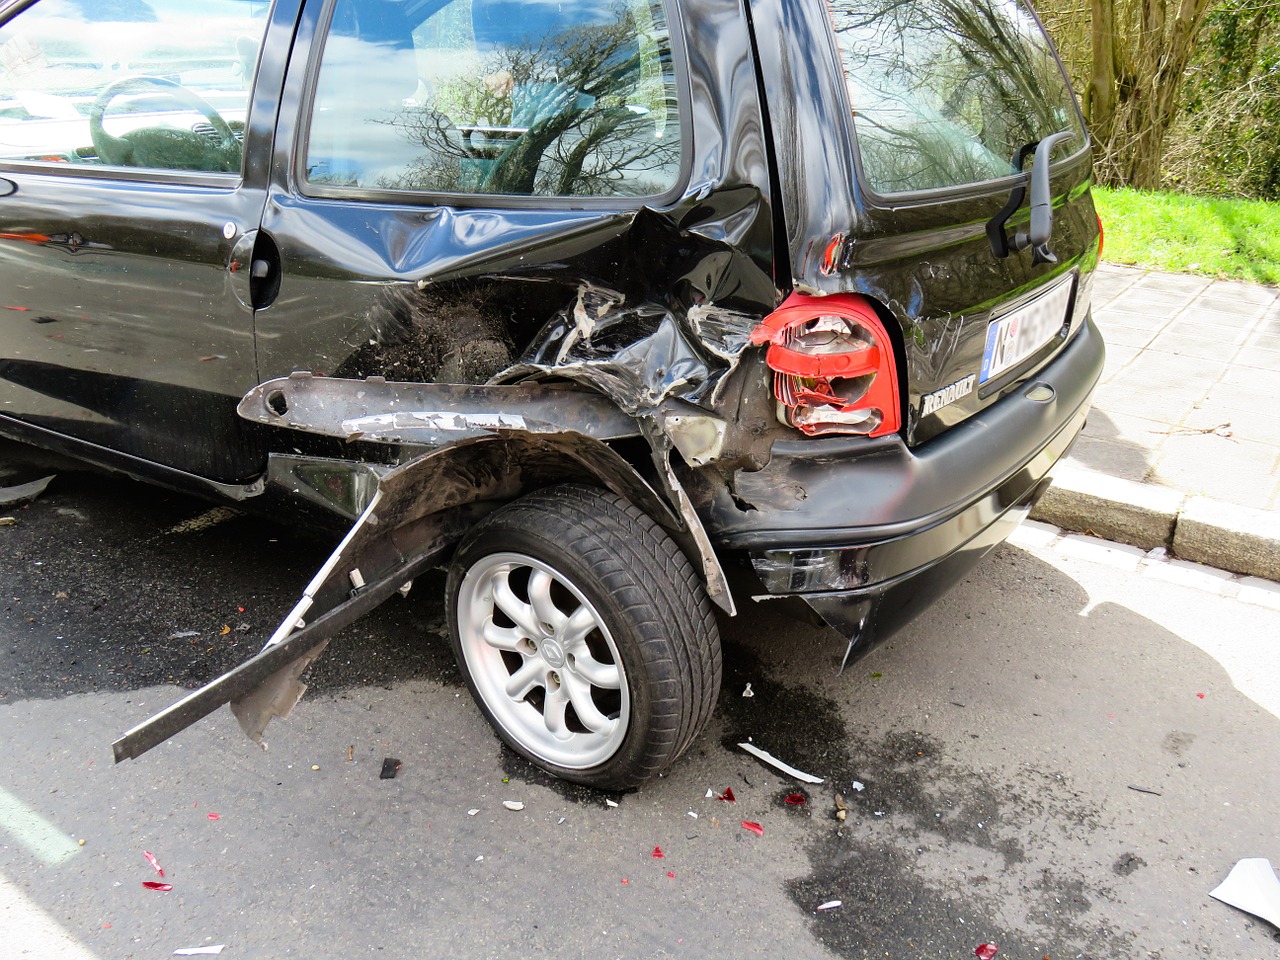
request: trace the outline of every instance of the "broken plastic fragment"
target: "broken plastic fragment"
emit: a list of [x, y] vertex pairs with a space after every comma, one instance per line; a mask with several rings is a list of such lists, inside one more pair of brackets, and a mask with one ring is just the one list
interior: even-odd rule
[[379, 776], [380, 779], [391, 779], [395, 778], [401, 766], [401, 761], [396, 758], [388, 757], [384, 759]]
[[708, 788], [705, 795], [705, 798], [712, 798], [716, 796], [712, 788]]
[[143, 881], [142, 886], [147, 889], [164, 892], [171, 891], [173, 888], [171, 884], [154, 881]]
[[803, 805], [807, 802], [807, 798], [802, 793], [791, 793], [786, 797], [784, 802], [788, 805], [795, 806]]
[[173, 956], [200, 956], [219, 955], [225, 947], [225, 945], [216, 945], [187, 948], [182, 948], [174, 951]]
[[824, 782], [823, 778], [817, 777], [799, 770], [779, 760], [767, 752], [750, 743], [742, 742], [738, 746], [758, 759], [773, 766], [788, 775], [800, 781], [812, 784], [820, 784]]
[[619, 806], [617, 802], [610, 799], [606, 799], [605, 802], [608, 807], [615, 808]]
[[742, 696], [745, 698], [749, 698], [754, 696], [754, 692], [752, 689], [751, 683], [748, 682], [745, 686]]
[[736, 798], [731, 787], [726, 787], [723, 793], [717, 796], [719, 800], [732, 803], [736, 802]]
[[651, 855], [652, 858], [657, 859], [663, 859], [665, 856], [663, 852], [659, 846], [655, 846]]
[[524, 805], [523, 802], [517, 801], [503, 800], [503, 806], [507, 809], [513, 811], [520, 811], [524, 809]]
[[667, 876], [669, 878], [675, 878], [675, 873], [671, 871], [668, 871]]
[[992, 960], [997, 954], [999, 949], [997, 945], [990, 943], [984, 943], [977, 946], [973, 954], [981, 960]]
[[1265, 920], [1280, 929], [1280, 882], [1267, 858], [1247, 858], [1238, 861], [1224, 881], [1208, 894], [1214, 898]]
[[819, 905], [816, 909], [819, 911], [829, 910], [838, 908], [842, 906], [842, 900], [837, 899], [825, 902]]
[[37, 498], [55, 477], [51, 475], [42, 479], [23, 484], [7, 487], [0, 487], [0, 506], [10, 506]]
[[860, 781], [852, 781], [851, 787], [854, 791], [861, 792], [865, 790], [865, 784]]
[[199, 631], [191, 630], [179, 631], [171, 634], [167, 639], [169, 640], [184, 639], [199, 636]]
[[698, 819], [698, 814], [693, 811], [688, 811], [686, 815], [694, 819]]
[[141, 853], [161, 878], [165, 876], [164, 871], [158, 862], [157, 858], [150, 852], [145, 850]]
[[745, 829], [759, 836], [763, 836], [764, 830], [762, 826], [758, 823], [745, 820], [741, 822], [741, 826]]
[[220, 821], [220, 815], [215, 812], [211, 812], [207, 814], [207, 819], [211, 821]]
[[472, 808], [467, 811], [467, 815], [473, 817], [479, 813], [479, 808]]
[[1206, 694], [1202, 692], [1199, 692], [1195, 695], [1200, 699], [1204, 699], [1206, 698]]

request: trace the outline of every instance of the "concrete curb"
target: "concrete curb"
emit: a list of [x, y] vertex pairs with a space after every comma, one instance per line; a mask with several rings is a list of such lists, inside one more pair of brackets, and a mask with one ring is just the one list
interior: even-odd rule
[[1053, 484], [1030, 514], [1032, 518], [1072, 531], [1091, 533], [1098, 537], [1147, 549], [1165, 547], [1184, 559], [1242, 574], [1280, 581], [1280, 518], [1270, 512], [1223, 503], [1199, 496], [1189, 496], [1170, 489], [1111, 477], [1064, 464], [1055, 471]]

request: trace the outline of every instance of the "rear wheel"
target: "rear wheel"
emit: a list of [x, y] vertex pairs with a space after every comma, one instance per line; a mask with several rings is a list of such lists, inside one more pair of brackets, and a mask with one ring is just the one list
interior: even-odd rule
[[721, 658], [718, 631], [708, 598], [688, 559], [650, 517], [621, 497], [597, 488], [569, 484], [535, 492], [496, 511], [474, 527], [457, 550], [448, 580], [448, 610], [455, 654], [474, 697], [496, 730], [514, 750], [562, 779], [619, 790], [639, 786], [671, 765], [706, 723], [720, 688]]

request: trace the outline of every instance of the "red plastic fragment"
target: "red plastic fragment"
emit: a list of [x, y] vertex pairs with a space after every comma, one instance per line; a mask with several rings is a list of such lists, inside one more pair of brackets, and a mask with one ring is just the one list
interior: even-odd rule
[[674, 872], [669, 871], [667, 874], [668, 878], [675, 878], [675, 876]]
[[992, 960], [997, 954], [999, 949], [997, 945], [990, 943], [979, 944], [973, 953], [981, 960]]
[[807, 799], [802, 793], [790, 793], [785, 799], [785, 804], [795, 806], [806, 804]]
[[1199, 692], [1195, 695], [1200, 699], [1204, 699], [1206, 698], [1206, 694], [1202, 692]]
[[147, 889], [156, 891], [167, 892], [173, 889], [172, 884], [153, 881], [143, 881], [142, 886]]
[[718, 799], [727, 802], [736, 802], [736, 798], [731, 787], [727, 787], [723, 793], [719, 795]]
[[621, 883], [625, 885], [629, 884], [629, 880], [626, 878], [621, 879]]
[[220, 816], [217, 812], [212, 812], [207, 815], [208, 820], [212, 821], [216, 821], [220, 820]]
[[657, 859], [663, 859], [665, 855], [660, 847], [661, 846], [655, 846], [652, 853], [652, 858]]
[[144, 850], [142, 853], [144, 857], [150, 864], [160, 877], [165, 877], [164, 871], [158, 862], [157, 858], [150, 852]]
[[743, 828], [759, 836], [763, 836], [764, 830], [762, 826], [758, 823], [744, 820], [741, 824]]

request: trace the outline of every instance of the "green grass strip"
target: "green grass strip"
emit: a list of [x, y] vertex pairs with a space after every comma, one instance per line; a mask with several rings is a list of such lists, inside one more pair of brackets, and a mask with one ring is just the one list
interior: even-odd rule
[[1209, 198], [1167, 193], [1094, 187], [1095, 204], [1103, 220], [1106, 237], [1103, 258], [1108, 261], [1166, 271], [1192, 273], [1280, 286], [1280, 203]]

